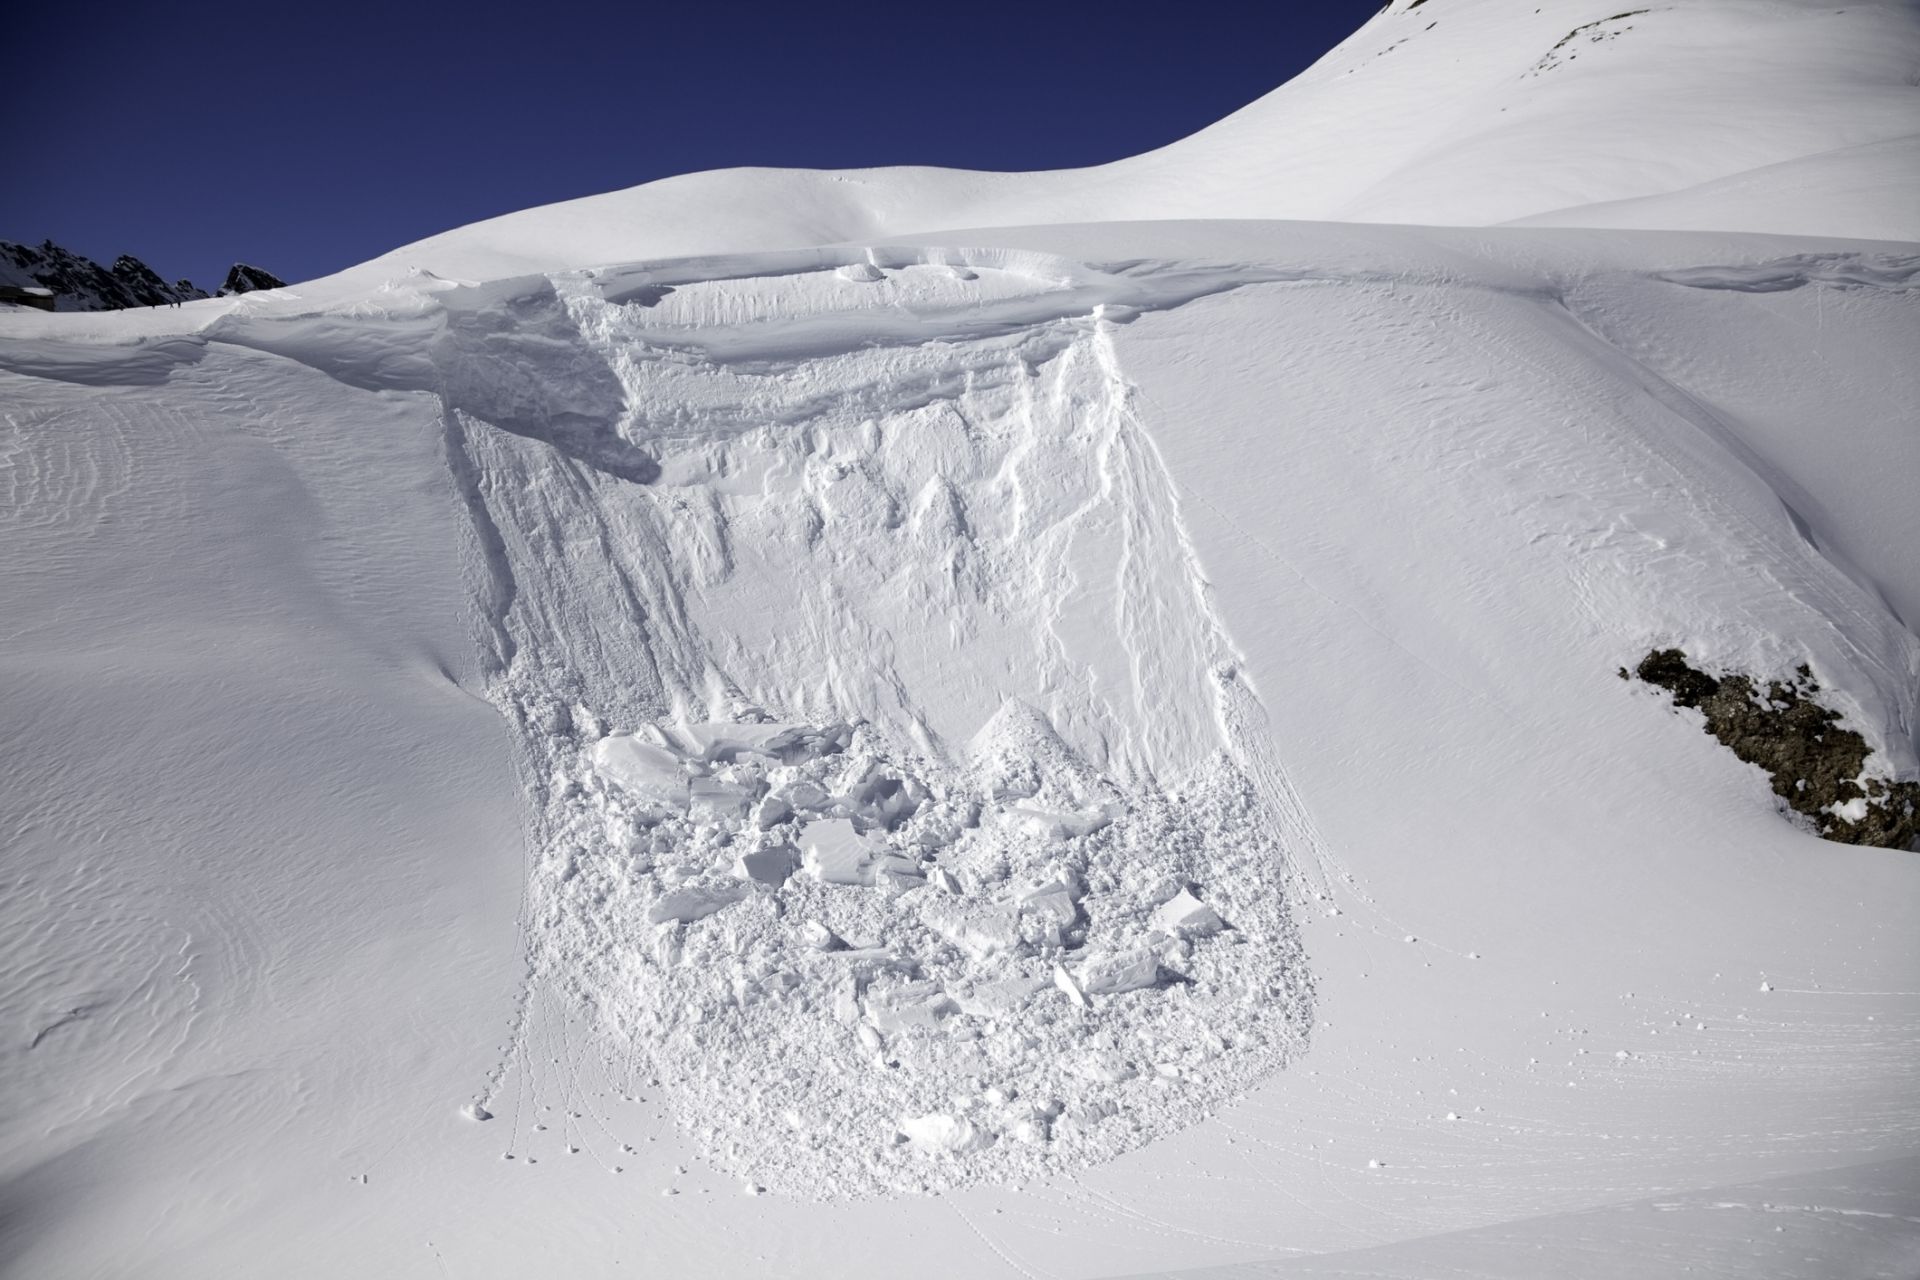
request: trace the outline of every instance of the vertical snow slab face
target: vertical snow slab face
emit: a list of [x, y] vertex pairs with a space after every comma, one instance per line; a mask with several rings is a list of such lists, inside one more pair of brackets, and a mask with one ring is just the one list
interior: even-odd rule
[[[1109, 1158], [1204, 1117], [1304, 1047], [1312, 990], [1288, 909], [1286, 864], [1306, 820], [1246, 781], [1245, 689], [1110, 339], [1128, 283], [1039, 255], [932, 252], [726, 260], [467, 291], [448, 303], [449, 453], [490, 554], [486, 596], [503, 662], [495, 697], [523, 740], [535, 807], [533, 981], [594, 1009], [603, 1060], [663, 1081], [677, 1116], [716, 1161], [765, 1187], [801, 1195], [862, 1195], [1030, 1176]], [[540, 388], [581, 376], [553, 413], [555, 439], [542, 440]], [[622, 388], [617, 415], [596, 390], [610, 378]]]

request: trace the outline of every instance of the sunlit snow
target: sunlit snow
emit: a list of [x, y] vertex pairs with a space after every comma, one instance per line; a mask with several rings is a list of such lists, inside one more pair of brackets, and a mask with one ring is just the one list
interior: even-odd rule
[[57, 315], [0, 308], [0, 699], [4, 699], [0, 1239], [20, 1275], [1123, 1275], [1645, 1275], [1898, 1276], [1920, 1249], [1920, 855], [1820, 841], [1747, 766], [1625, 669], [1657, 647], [1762, 681], [1806, 667], [1885, 777], [1915, 776], [1920, 690], [1920, 303], [1911, 8], [1701, 0], [1623, 14], [1613, 5], [1398, 0], [1298, 81], [1177, 146], [1095, 170], [1049, 174], [749, 171], [696, 175], [453, 230], [328, 279], [163, 311]]

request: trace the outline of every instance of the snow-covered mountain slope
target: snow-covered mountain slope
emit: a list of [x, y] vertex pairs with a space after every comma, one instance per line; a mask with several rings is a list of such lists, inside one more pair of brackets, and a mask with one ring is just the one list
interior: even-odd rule
[[354, 273], [363, 280], [416, 267], [467, 280], [644, 258], [791, 248], [964, 228], [1147, 219], [1295, 219], [1481, 225], [1527, 220], [1551, 225], [1740, 230], [1878, 239], [1920, 240], [1920, 181], [1913, 151], [1920, 134], [1920, 13], [1903, 0], [1836, 6], [1809, 0], [1690, 0], [1622, 9], [1622, 0], [1428, 0], [1410, 9], [1396, 2], [1302, 75], [1220, 123], [1162, 150], [1088, 170], [1020, 175], [909, 168], [833, 172], [745, 169], [696, 174], [500, 217], [398, 249]]
[[[1504, 155], [1549, 155], [1551, 130], [1412, 109], [1414, 82], [1479, 102], [1497, 46], [1571, 148], [1608, 94], [1635, 147], [1542, 170], [1502, 163], [1451, 189], [1460, 219], [1540, 217], [1595, 199], [1725, 210], [1711, 184], [1890, 151], [1906, 10], [1688, 3], [1554, 42], [1606, 13], [1570, 4], [1537, 30], [1515, 6], [1429, 0], [1384, 14], [1302, 81], [1175, 149], [1081, 175], [705, 175], [486, 223], [311, 284], [131, 313], [0, 313], [0, 867], [0, 1255], [18, 1275], [618, 1274], [1097, 1277], [1232, 1265], [1234, 1274], [1605, 1275], [1682, 1263], [1703, 1276], [1893, 1276], [1920, 1252], [1911, 1178], [1920, 1150], [1920, 855], [1820, 841], [1748, 766], [1626, 669], [1657, 647], [1764, 681], [1808, 670], [1884, 779], [1920, 773], [1920, 430], [1920, 251], [1853, 240], [1864, 167], [1798, 207], [1825, 236], [1285, 222], [1257, 202], [1308, 170], [1350, 218]], [[1682, 103], [1722, 75], [1786, 127], [1729, 131], [1717, 171], [1684, 129], [1661, 151], [1643, 106]], [[1421, 51], [1459, 21], [1459, 67]], [[1710, 36], [1740, 70], [1693, 70]]]
[[[1913, 377], [1913, 255], [1744, 237], [1211, 223], [1014, 230], [977, 240], [598, 269], [457, 288], [427, 281], [317, 310], [279, 293], [136, 317], [7, 317], [9, 678], [7, 970], [18, 975], [7, 1064], [7, 1246], [29, 1272], [203, 1274], [267, 1260], [289, 1275], [422, 1264], [487, 1275], [525, 1266], [815, 1275], [1109, 1274], [1339, 1250], [1914, 1154], [1918, 857], [1822, 843], [1779, 815], [1764, 780], [1614, 669], [1659, 643], [1759, 674], [1810, 663], [1892, 770], [1913, 775], [1920, 643], [1899, 615], [1920, 593], [1910, 557]], [[866, 724], [846, 748], [729, 746], [757, 714], [798, 725]], [[1159, 934], [1156, 876], [1178, 880], [1234, 928]], [[1915, 1247], [1907, 1217], [1861, 1219], [1874, 1256]], [[765, 827], [738, 806], [767, 784], [802, 816]], [[874, 825], [844, 857], [825, 806]], [[759, 871], [789, 838], [799, 853], [769, 885]], [[1699, 1263], [1753, 1274], [1733, 1245]], [[1820, 1250], [1822, 1218], [1780, 1224]], [[890, 834], [876, 809], [913, 801]]]

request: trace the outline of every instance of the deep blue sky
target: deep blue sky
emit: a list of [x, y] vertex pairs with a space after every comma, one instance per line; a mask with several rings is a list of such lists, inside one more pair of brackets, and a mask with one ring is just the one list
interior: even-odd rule
[[574, 0], [282, 4], [217, 0], [171, 4], [77, 1], [18, 5], [7, 18], [8, 65], [0, 81], [0, 125], [8, 141], [0, 195], [0, 239], [53, 240], [103, 261], [128, 251], [162, 273], [213, 287], [236, 258], [296, 280], [333, 271], [429, 234], [500, 213], [700, 169], [746, 164], [833, 167], [918, 163], [1005, 170], [1066, 167], [1105, 162], [1178, 139], [1253, 100], [1298, 72], [1378, 10], [1381, 0], [1329, 0], [1309, 5], [1191, 0], [1133, 8], [1078, 2], [814, 5]]

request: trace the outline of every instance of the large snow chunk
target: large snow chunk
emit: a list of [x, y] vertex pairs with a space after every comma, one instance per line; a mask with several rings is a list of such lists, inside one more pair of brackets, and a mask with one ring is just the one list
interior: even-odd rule
[[689, 756], [711, 762], [735, 760], [741, 755], [756, 755], [777, 759], [801, 744], [811, 731], [808, 726], [797, 724], [755, 724], [700, 723], [677, 726], [668, 731], [671, 740]]
[[689, 923], [715, 913], [740, 900], [746, 893], [744, 886], [730, 885], [681, 888], [667, 893], [653, 903], [647, 913], [648, 920], [656, 924], [672, 922]]
[[1017, 1014], [1031, 1002], [1033, 997], [1051, 985], [1051, 978], [1014, 974], [1008, 977], [975, 983], [955, 995], [956, 1002], [962, 1011], [977, 1017], [1006, 1018]]
[[811, 780], [799, 779], [781, 785], [774, 790], [770, 798], [784, 802], [791, 810], [802, 813], [823, 811], [831, 805], [833, 799], [826, 790]]
[[1218, 932], [1225, 927], [1222, 919], [1212, 908], [1202, 902], [1184, 887], [1173, 897], [1156, 909], [1153, 918], [1154, 927], [1169, 935], [1204, 936]]
[[739, 820], [745, 817], [753, 799], [751, 792], [742, 784], [718, 778], [703, 777], [692, 779], [689, 790], [692, 809], [696, 817]]
[[595, 744], [591, 752], [592, 766], [597, 774], [642, 804], [684, 809], [689, 801], [688, 781], [679, 759], [670, 750], [630, 735], [612, 735]]
[[1080, 917], [1079, 900], [1084, 891], [1072, 875], [1064, 875], [1019, 891], [1016, 895], [1016, 902], [1020, 910], [1036, 922], [1043, 936], [1050, 944], [1058, 945], [1067, 930], [1073, 927]]
[[886, 876], [918, 880], [922, 877], [917, 863], [886, 850], [856, 831], [851, 821], [843, 818], [809, 822], [801, 833], [802, 864], [809, 873], [824, 883], [873, 887]]
[[1111, 824], [1112, 815], [1102, 810], [1059, 812], [1028, 805], [1016, 805], [1009, 808], [1008, 817], [1019, 829], [1048, 840], [1060, 841], [1082, 838]]
[[775, 887], [783, 885], [797, 866], [796, 852], [789, 846], [782, 845], [741, 854], [735, 861], [734, 873], [741, 878]]
[[941, 1112], [922, 1116], [902, 1119], [900, 1127], [902, 1133], [918, 1148], [931, 1152], [954, 1154], [980, 1150], [992, 1144], [992, 1135], [965, 1119]]
[[997, 905], [975, 911], [929, 912], [927, 919], [941, 936], [977, 961], [1018, 951], [1021, 944], [1018, 911], [1010, 905]]
[[1151, 950], [1141, 947], [1089, 957], [1079, 965], [1075, 976], [1081, 991], [1091, 995], [1110, 995], [1153, 987], [1158, 983], [1160, 974], [1158, 958]]
[[936, 982], [923, 981], [870, 989], [864, 998], [862, 1010], [867, 1022], [880, 1031], [892, 1035], [911, 1029], [933, 1029], [943, 1019], [957, 1012], [959, 1007]]

